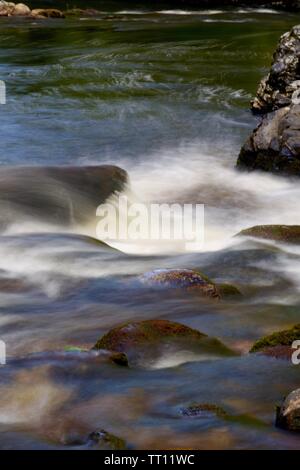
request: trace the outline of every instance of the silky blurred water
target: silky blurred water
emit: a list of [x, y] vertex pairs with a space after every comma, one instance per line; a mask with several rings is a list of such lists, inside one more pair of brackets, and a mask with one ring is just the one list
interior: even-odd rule
[[[246, 355], [253, 341], [263, 335], [299, 322], [300, 248], [231, 238], [241, 229], [260, 223], [300, 223], [298, 204], [300, 194], [299, 183], [262, 174], [239, 174], [234, 167], [242, 143], [256, 122], [249, 110], [249, 102], [261, 77], [267, 72], [278, 37], [299, 21], [297, 15], [268, 10], [200, 11], [145, 8], [112, 4], [100, 4], [101, 15], [61, 20], [1, 19], [0, 79], [7, 83], [7, 105], [0, 106], [1, 128], [0, 164], [12, 166], [87, 165], [114, 164], [129, 171], [131, 198], [146, 202], [196, 202], [205, 204], [205, 246], [199, 253], [172, 252], [138, 244], [128, 251], [123, 244], [116, 245], [121, 251], [107, 249], [80, 235], [87, 233], [83, 226], [66, 234], [63, 227], [32, 218], [28, 224], [21, 207], [15, 207], [15, 220], [3, 230], [0, 239], [0, 338], [7, 342], [8, 364], [0, 368], [0, 448], [69, 448], [72, 435], [86, 436], [97, 428], [102, 428], [126, 439], [132, 448], [298, 448], [298, 438], [274, 428], [274, 406], [289, 392], [298, 386], [298, 368], [285, 361]], [[47, 351], [62, 350], [69, 345], [91, 348], [102, 334], [121, 321], [162, 318], [181, 322], [217, 337], [240, 353], [240, 357], [211, 361], [183, 363], [175, 367], [163, 358], [157, 369], [134, 370], [106, 364], [81, 366], [67, 361], [50, 359]], [[137, 286], [134, 280], [141, 273], [159, 268], [198, 268], [218, 283], [229, 282], [238, 286], [245, 295], [240, 299], [212, 303], [182, 294], [173, 297]], [[263, 423], [238, 418], [229, 422], [218, 418], [190, 419], [181, 417], [179, 408], [192, 402], [215, 402], [235, 416], [247, 414]], [[23, 200], [17, 178], [11, 182], [11, 190]], [[42, 353], [42, 360], [36, 361], [28, 354]], [[7, 288], [7, 279], [14, 283], [15, 288]]]

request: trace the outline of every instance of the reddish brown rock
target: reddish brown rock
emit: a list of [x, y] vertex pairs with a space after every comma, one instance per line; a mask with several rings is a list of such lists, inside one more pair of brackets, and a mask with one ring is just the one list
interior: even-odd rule
[[[168, 358], [165, 362], [170, 364], [186, 362], [190, 360], [201, 360], [201, 357], [218, 357], [226, 355], [234, 355], [234, 353], [217, 339], [209, 337], [203, 333], [182, 324], [165, 320], [157, 319], [126, 323], [115, 328], [98, 340], [93, 349], [104, 349], [113, 351], [126, 353], [130, 363], [143, 365], [148, 364], [150, 365], [160, 360]], [[194, 358], [190, 355], [195, 354]], [[174, 361], [175, 356], [178, 360]]]
[[141, 276], [140, 279], [142, 283], [150, 287], [156, 288], [186, 290], [188, 292], [193, 292], [205, 297], [216, 299], [220, 299], [220, 295], [217, 287], [211, 280], [199, 272], [188, 269], [157, 269]]

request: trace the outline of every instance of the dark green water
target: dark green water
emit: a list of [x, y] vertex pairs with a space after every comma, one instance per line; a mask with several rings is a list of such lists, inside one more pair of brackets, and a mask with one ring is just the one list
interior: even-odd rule
[[[118, 245], [124, 253], [103, 251], [74, 236], [60, 234], [60, 227], [47, 227], [37, 220], [27, 224], [20, 210], [14, 224], [0, 237], [0, 276], [20, 279], [31, 285], [27, 291], [13, 293], [3, 292], [0, 297], [0, 338], [7, 342], [8, 364], [0, 368], [0, 448], [68, 448], [73, 435], [85, 436], [99, 427], [125, 438], [133, 448], [299, 448], [299, 438], [274, 428], [274, 407], [286, 394], [299, 385], [299, 369], [288, 362], [246, 354], [253, 341], [262, 335], [299, 322], [300, 249], [231, 240], [233, 235], [241, 229], [257, 223], [300, 223], [298, 206], [300, 191], [297, 183], [260, 174], [240, 175], [234, 168], [239, 149], [255, 122], [248, 109], [259, 80], [267, 72], [278, 37], [299, 21], [296, 15], [253, 10], [159, 13], [149, 9], [139, 11], [101, 4], [103, 14], [97, 17], [42, 21], [0, 18], [0, 77], [7, 85], [7, 104], [0, 107], [1, 119], [0, 164], [5, 165], [79, 165], [113, 163], [129, 171], [133, 196], [145, 202], [204, 202], [206, 206], [205, 244], [203, 252], [167, 254], [165, 247], [135, 246], [130, 248]], [[70, 344], [91, 347], [102, 334], [123, 320], [162, 318], [179, 321], [219, 338], [243, 354], [239, 357], [212, 361], [186, 362], [173, 367], [164, 359], [155, 369], [127, 370], [109, 365], [80, 367], [45, 356], [39, 362], [29, 358], [17, 363], [15, 359], [32, 353], [61, 349]], [[174, 298], [141, 291], [126, 283], [129, 275], [137, 275], [157, 267], [197, 267], [218, 282], [233, 282], [244, 292], [244, 299], [213, 304], [181, 296]], [[195, 402], [216, 402], [235, 416], [246, 414], [264, 422], [263, 427], [250, 420], [225, 421], [219, 418], [183, 419], [179, 412], [180, 407]]]

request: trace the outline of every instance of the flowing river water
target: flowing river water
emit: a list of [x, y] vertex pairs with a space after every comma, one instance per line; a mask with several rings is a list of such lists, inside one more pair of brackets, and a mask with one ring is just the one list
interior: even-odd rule
[[[299, 367], [287, 361], [246, 353], [259, 336], [299, 323], [300, 293], [300, 250], [296, 247], [232, 238], [237, 232], [252, 225], [274, 223], [300, 224], [299, 202], [300, 190], [299, 182], [259, 173], [246, 174], [235, 171], [235, 163], [241, 146], [256, 122], [249, 110], [249, 102], [261, 77], [267, 72], [279, 36], [300, 21], [297, 15], [267, 10], [202, 11], [135, 8], [103, 3], [98, 17], [40, 21], [25, 19], [0, 18], [0, 78], [6, 82], [7, 104], [0, 107], [1, 119], [0, 164], [5, 167], [115, 164], [128, 172], [130, 180], [130, 197], [142, 202], [197, 202], [205, 204], [205, 241], [203, 249], [195, 253], [185, 252], [179, 247], [115, 244], [119, 250], [107, 249], [84, 238], [87, 228], [78, 226], [72, 233], [47, 218], [25, 218], [22, 203], [24, 186], [31, 187], [36, 182], [19, 171], [3, 184], [14, 196], [13, 219], [10, 205], [1, 207], [0, 268], [0, 337], [7, 345], [7, 366], [0, 366], [0, 448], [86, 448], [74, 443], [74, 436], [85, 436], [99, 427], [124, 438], [131, 448], [182, 449], [299, 448], [299, 437], [274, 428], [274, 408], [288, 392], [299, 386]], [[141, 320], [156, 318], [178, 321], [218, 338], [240, 354], [236, 357], [199, 361], [181, 356], [174, 364], [167, 356], [155, 364], [136, 369], [95, 363], [49, 353], [63, 350], [70, 345], [89, 348], [111, 327], [128, 320]], [[243, 292], [243, 298], [218, 302], [203, 301], [182, 293], [175, 297], [138, 288], [130, 279], [154, 268], [197, 268], [216, 281], [233, 283]], [[193, 402], [213, 402], [225, 408], [236, 419], [226, 420], [210, 416], [200, 419], [190, 419], [180, 415], [180, 408]], [[56, 191], [55, 183], [49, 179], [44, 191]]]

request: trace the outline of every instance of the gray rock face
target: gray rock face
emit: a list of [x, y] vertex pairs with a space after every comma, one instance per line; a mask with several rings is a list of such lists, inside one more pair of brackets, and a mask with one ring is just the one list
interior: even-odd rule
[[264, 113], [269, 112], [279, 108], [291, 105], [292, 101], [300, 101], [300, 37], [300, 25], [294, 27], [291, 31], [286, 33], [281, 37], [277, 48], [275, 52], [273, 61], [270, 72], [261, 82], [258, 89], [257, 94], [251, 104], [253, 112]]
[[296, 389], [288, 395], [281, 406], [277, 408], [276, 422], [276, 426], [285, 429], [292, 431], [299, 432], [300, 430], [300, 389]]
[[292, 30], [281, 37], [279, 44], [274, 55], [274, 60], [269, 75], [261, 81], [255, 98], [252, 102], [252, 111], [256, 113], [267, 113], [262, 117], [261, 121], [249, 137], [242, 148], [237, 163], [237, 167], [242, 169], [267, 171], [279, 174], [293, 176], [300, 176], [300, 26], [295, 26]]
[[266, 115], [257, 127], [249, 137], [241, 150], [237, 164], [238, 168], [246, 168], [250, 170], [262, 170], [285, 175], [300, 176], [300, 105], [293, 105], [290, 107], [284, 107]]

